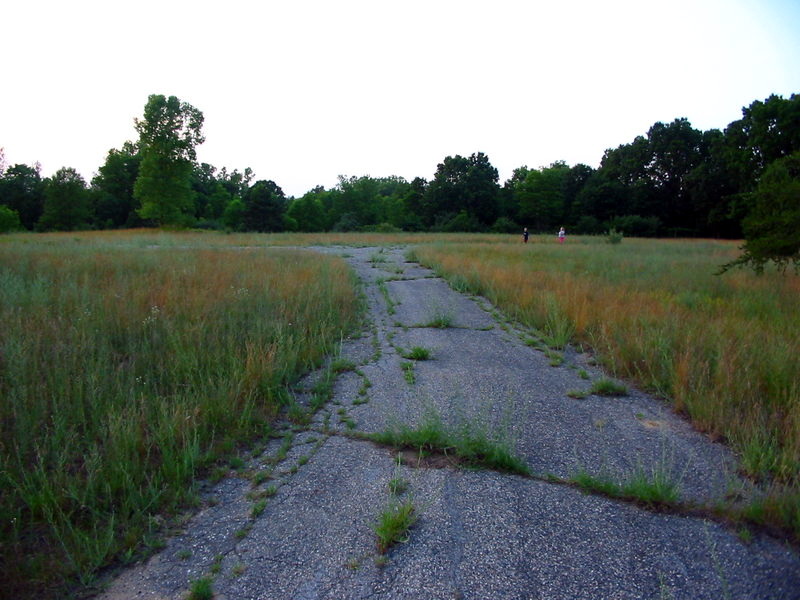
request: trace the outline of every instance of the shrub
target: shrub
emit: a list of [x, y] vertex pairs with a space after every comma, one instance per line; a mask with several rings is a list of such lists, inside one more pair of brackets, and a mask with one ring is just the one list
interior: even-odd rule
[[612, 228], [607, 231], [606, 238], [606, 242], [610, 244], [618, 244], [622, 242], [623, 238], [623, 234], [615, 229]]
[[20, 221], [18, 212], [0, 204], [0, 233], [5, 233], [22, 229], [22, 226]]

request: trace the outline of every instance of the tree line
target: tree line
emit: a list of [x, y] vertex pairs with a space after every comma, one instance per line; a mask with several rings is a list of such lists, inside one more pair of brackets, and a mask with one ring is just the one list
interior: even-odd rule
[[503, 185], [486, 154], [446, 156], [430, 181], [418, 177], [409, 182], [401, 177], [341, 176], [334, 188], [315, 187], [298, 198], [288, 197], [273, 180], [256, 180], [252, 169], [227, 171], [196, 160], [195, 147], [203, 142], [203, 112], [173, 96], [151, 95], [141, 118], [134, 120], [139, 139], [112, 150], [88, 184], [74, 168], [65, 167], [43, 179], [38, 165], [7, 165], [0, 153], [0, 231], [19, 228], [37, 231], [122, 228], [150, 225], [266, 232], [289, 231], [311, 232], [369, 230], [518, 232], [524, 226], [535, 232], [552, 232], [563, 226], [575, 233], [597, 234], [612, 229], [633, 236], [692, 236], [741, 238], [748, 218], [757, 213], [758, 189], [768, 168], [800, 151], [800, 95], [792, 94], [788, 100], [776, 94], [742, 109], [742, 117], [722, 130], [697, 131], [685, 117], [669, 123], [656, 122], [645, 134], [604, 153], [598, 168], [561, 162], [538, 168], [518, 167]]

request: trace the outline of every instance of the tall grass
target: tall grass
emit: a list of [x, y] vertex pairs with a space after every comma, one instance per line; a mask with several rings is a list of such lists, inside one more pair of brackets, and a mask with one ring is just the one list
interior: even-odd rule
[[443, 243], [507, 243], [511, 240], [518, 241], [519, 236], [507, 234], [423, 233], [381, 233], [359, 232], [331, 233], [277, 233], [271, 234], [192, 231], [169, 232], [153, 229], [133, 229], [129, 230], [97, 231], [40, 234], [36, 236], [26, 233], [7, 234], [0, 237], [0, 248], [6, 245], [25, 244], [36, 238], [36, 244], [47, 244], [53, 246], [70, 245], [77, 242], [118, 247], [146, 248], [163, 247], [177, 248], [240, 247], [338, 245], [360, 247], [384, 246], [438, 242]]
[[773, 482], [791, 505], [780, 510], [790, 515], [787, 523], [800, 541], [800, 351], [800, 277], [769, 272], [760, 277], [742, 270], [715, 277], [718, 267], [738, 255], [735, 243], [707, 241], [671, 241], [626, 239], [622, 245], [609, 245], [596, 238], [574, 238], [571, 244], [536, 243], [525, 246], [506, 244], [438, 244], [419, 246], [413, 251], [418, 259], [476, 293], [482, 294], [521, 322], [561, 341], [567, 331], [574, 342], [590, 346], [613, 375], [638, 381], [644, 387], [671, 400], [676, 410], [687, 414], [699, 429], [729, 441], [742, 457], [745, 470], [756, 479]]
[[171, 242], [166, 249], [113, 243], [113, 236], [98, 242], [99, 236], [20, 236], [0, 244], [0, 492], [0, 595], [19, 597], [48, 588], [57, 590], [76, 579], [88, 584], [96, 570], [114, 557], [130, 556], [150, 532], [154, 513], [174, 510], [193, 499], [192, 482], [199, 470], [244, 440], [263, 431], [279, 409], [288, 383], [319, 362], [354, 324], [359, 302], [344, 262], [294, 250], [186, 249]]

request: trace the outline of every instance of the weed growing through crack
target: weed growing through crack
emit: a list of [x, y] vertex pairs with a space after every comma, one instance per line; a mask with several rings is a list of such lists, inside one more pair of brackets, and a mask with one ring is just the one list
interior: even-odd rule
[[419, 425], [413, 428], [403, 424], [391, 426], [383, 432], [364, 435], [367, 439], [399, 449], [410, 448], [423, 454], [436, 453], [455, 456], [461, 463], [468, 467], [485, 468], [524, 475], [531, 475], [530, 469], [523, 460], [513, 454], [509, 441], [500, 436], [490, 436], [486, 428], [466, 419], [457, 427], [446, 427], [440, 416], [434, 409], [428, 409], [424, 415]]
[[434, 309], [431, 319], [422, 326], [425, 327], [444, 329], [452, 327], [454, 322], [454, 315], [448, 310], [442, 307], [438, 307]]
[[388, 486], [390, 493], [394, 496], [400, 496], [407, 490], [409, 485], [408, 481], [404, 478], [399, 476], [395, 476], [389, 481]]
[[660, 464], [653, 467], [649, 473], [640, 465], [621, 483], [608, 473], [593, 475], [581, 468], [568, 480], [584, 491], [592, 493], [598, 493], [609, 497], [639, 502], [649, 506], [674, 505], [679, 499], [679, 483], [674, 479], [670, 470], [664, 465]]
[[192, 553], [191, 551], [186, 549], [183, 549], [179, 551], [178, 550], [177, 557], [179, 560], [187, 560], [192, 557]]
[[334, 373], [337, 374], [344, 372], [351, 371], [356, 371], [356, 366], [354, 362], [350, 360], [342, 358], [338, 358], [331, 362], [329, 369]]
[[212, 600], [213, 596], [213, 587], [211, 578], [203, 577], [192, 582], [189, 593], [188, 600]]
[[387, 258], [385, 254], [385, 250], [386, 249], [382, 248], [371, 255], [368, 261], [374, 264], [372, 265], [378, 264], [387, 263]]
[[625, 396], [629, 393], [625, 386], [607, 378], [597, 379], [592, 385], [590, 392], [592, 394], [608, 397], [616, 397]]
[[221, 571], [223, 557], [220, 553], [214, 556], [214, 561], [211, 566], [210, 569], [211, 574], [216, 575]]
[[274, 455], [265, 459], [265, 463], [274, 465], [284, 460], [286, 457], [293, 444], [295, 434], [291, 431], [289, 431], [284, 434], [282, 443]]
[[590, 392], [583, 390], [570, 390], [567, 392], [567, 396], [574, 399], [584, 399], [590, 395]]
[[414, 362], [404, 362], [400, 364], [406, 381], [409, 385], [413, 385], [416, 381], [414, 371]]
[[394, 499], [380, 514], [377, 521], [372, 527], [378, 539], [378, 550], [380, 554], [385, 554], [394, 545], [408, 540], [408, 532], [419, 517], [413, 500], [398, 501]]
[[266, 507], [267, 503], [267, 499], [261, 499], [254, 504], [251, 511], [252, 518], [258, 518], [264, 511]]
[[386, 281], [382, 279], [378, 281], [378, 288], [384, 298], [386, 304], [388, 315], [394, 315], [396, 312], [395, 306], [396, 304], [393, 300], [390, 295], [387, 287], [385, 282]]
[[271, 470], [262, 470], [254, 474], [252, 478], [252, 483], [253, 487], [260, 485], [272, 477], [272, 473]]
[[431, 352], [429, 349], [419, 346], [414, 346], [410, 350], [400, 353], [404, 358], [410, 360], [429, 360], [431, 356]]

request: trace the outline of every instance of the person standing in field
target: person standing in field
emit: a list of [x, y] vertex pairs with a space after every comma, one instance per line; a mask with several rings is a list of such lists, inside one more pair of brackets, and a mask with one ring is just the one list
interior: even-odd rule
[[529, 232], [528, 231], [527, 227], [525, 227], [523, 231], [523, 241], [524, 243], [528, 243]]
[[558, 233], [558, 235], [559, 243], [563, 243], [565, 239], [565, 228], [561, 227]]

